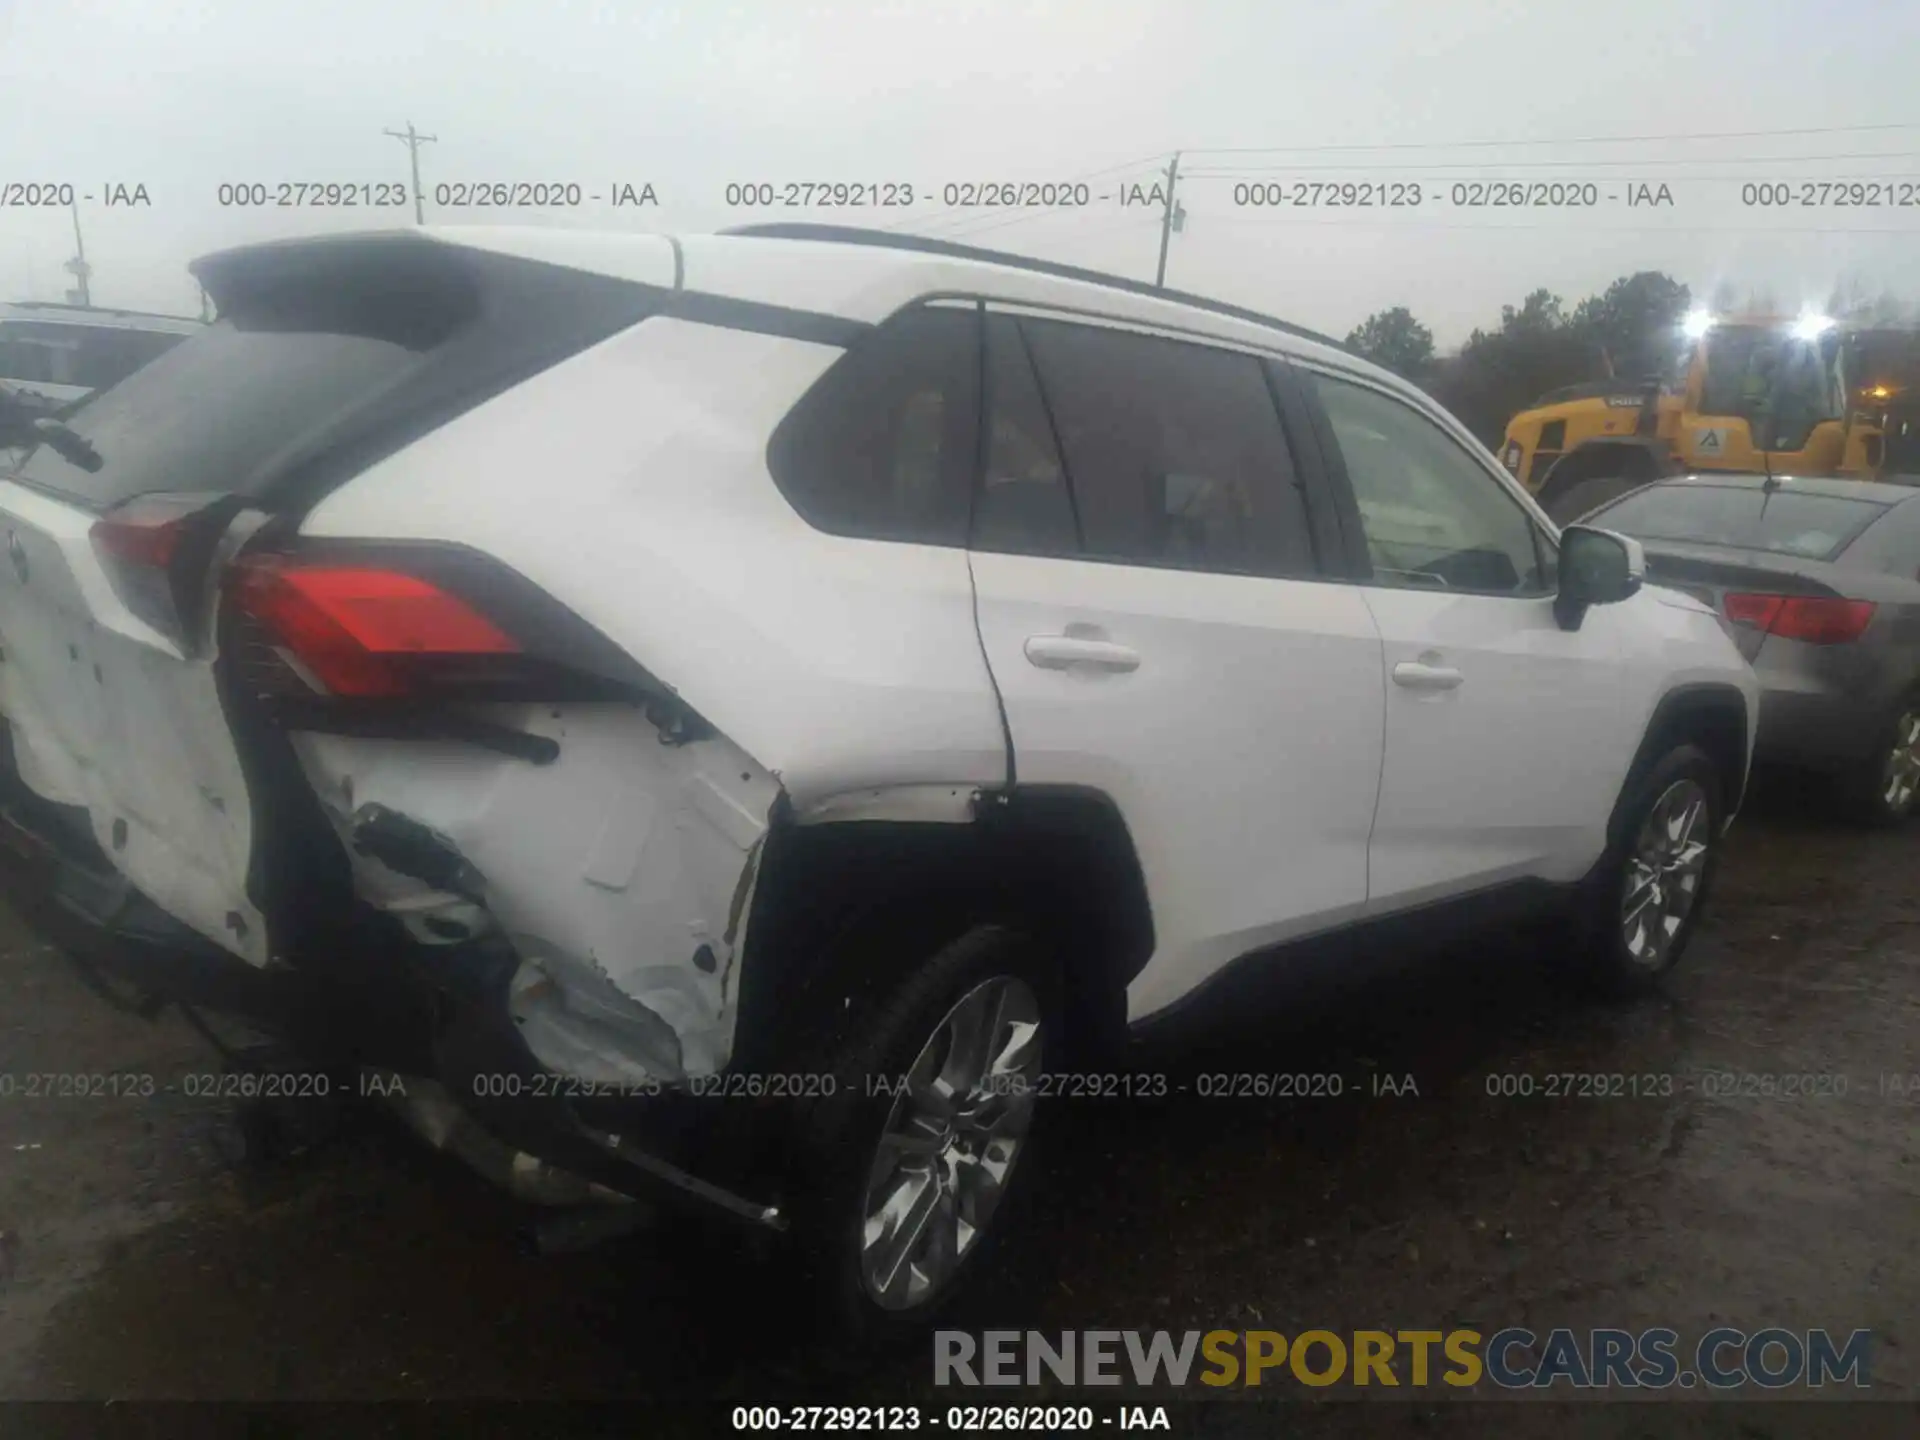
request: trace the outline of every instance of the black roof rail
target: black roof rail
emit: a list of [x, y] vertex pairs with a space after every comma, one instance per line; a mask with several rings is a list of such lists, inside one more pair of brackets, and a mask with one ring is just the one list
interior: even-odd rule
[[730, 236], [821, 241], [914, 252], [1001, 265], [1189, 306], [1227, 317], [1246, 321], [1353, 354], [1346, 343], [1304, 327], [1229, 303], [1084, 268], [961, 244], [947, 240], [857, 227], [805, 222], [770, 222], [731, 228], [719, 233]]

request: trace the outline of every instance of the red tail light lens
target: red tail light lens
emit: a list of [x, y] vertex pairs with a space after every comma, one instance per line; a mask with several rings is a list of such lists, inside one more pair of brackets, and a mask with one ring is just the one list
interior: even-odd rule
[[257, 619], [307, 672], [335, 695], [398, 696], [412, 691], [411, 662], [437, 658], [516, 655], [520, 645], [463, 600], [425, 580], [402, 572], [368, 567], [293, 564], [277, 557], [244, 560], [238, 567], [236, 600], [241, 610]]
[[1767, 594], [1728, 594], [1724, 602], [1725, 613], [1730, 621], [1755, 627], [1772, 636], [1815, 644], [1852, 643], [1865, 632], [1875, 612], [1875, 603], [1831, 597], [1787, 596]]
[[133, 498], [105, 514], [90, 527], [90, 541], [112, 586], [129, 611], [185, 651], [193, 649], [205, 587], [206, 567], [214, 546], [239, 507], [235, 497], [203, 494], [158, 494]]
[[1725, 596], [1724, 610], [1728, 619], [1734, 623], [1748, 625], [1765, 632], [1776, 618], [1785, 597], [1777, 595], [1731, 593]]

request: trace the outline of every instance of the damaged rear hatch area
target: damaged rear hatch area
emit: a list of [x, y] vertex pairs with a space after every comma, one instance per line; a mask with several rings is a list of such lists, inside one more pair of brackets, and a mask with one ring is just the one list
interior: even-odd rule
[[232, 553], [265, 523], [287, 523], [333, 486], [506, 386], [650, 313], [646, 289], [540, 265], [515, 265], [398, 235], [265, 246], [214, 257], [194, 267], [221, 311], [219, 322], [99, 396], [55, 428], [0, 485], [0, 652], [0, 711], [9, 720], [12, 771], [29, 795], [63, 808], [138, 893], [241, 960], [262, 967], [283, 939], [269, 934], [271, 900], [255, 872], [256, 799], [222, 703], [217, 604]]
[[0, 799], [16, 849], [50, 862], [68, 906], [111, 933], [145, 908], [227, 963], [339, 986], [353, 1000], [315, 1008], [314, 1037], [330, 1042], [383, 1006], [431, 1026], [385, 1049], [346, 1045], [369, 1064], [439, 1077], [443, 1103], [407, 1117], [445, 1137], [450, 1110], [478, 1114], [498, 1138], [624, 1194], [640, 1174], [753, 1219], [768, 1219], [607, 1131], [580, 1124], [572, 1100], [627, 1099], [725, 1066], [738, 982], [735, 947], [779, 783], [599, 632], [494, 558], [457, 545], [308, 542], [299, 533], [305, 514], [334, 490], [526, 381], [654, 315], [676, 283], [671, 243], [637, 236], [624, 244], [621, 278], [407, 232], [250, 247], [196, 264], [220, 320], [77, 412], [0, 485], [0, 715], [7, 721]]

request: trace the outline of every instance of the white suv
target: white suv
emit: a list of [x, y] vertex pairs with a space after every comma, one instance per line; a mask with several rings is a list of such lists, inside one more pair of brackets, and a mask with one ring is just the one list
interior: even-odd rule
[[1181, 1002], [1234, 962], [1335, 935], [1366, 944], [1551, 906], [1569, 919], [1567, 963], [1621, 991], [1648, 987], [1679, 957], [1749, 770], [1756, 682], [1711, 610], [1642, 583], [1638, 547], [1596, 529], [1559, 532], [1478, 443], [1419, 391], [1306, 331], [1216, 303], [958, 246], [813, 226], [681, 239], [536, 230], [418, 231], [247, 248], [194, 266], [224, 318], [90, 404], [0, 485], [0, 705], [12, 730], [5, 800], [24, 871], [108, 936], [137, 939], [151, 988], [219, 981], [339, 1073], [395, 1076], [397, 1104], [422, 1130], [533, 1199], [672, 1200], [792, 1235], [838, 1325], [869, 1336], [924, 1319], [976, 1264], [1025, 1149], [1042, 1081]]

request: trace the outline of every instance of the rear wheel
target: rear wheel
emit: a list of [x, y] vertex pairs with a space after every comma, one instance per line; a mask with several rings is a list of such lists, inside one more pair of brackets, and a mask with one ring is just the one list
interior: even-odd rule
[[1856, 773], [1851, 782], [1855, 811], [1871, 823], [1894, 826], [1910, 818], [1920, 804], [1920, 694], [1910, 695], [1897, 708], [1871, 754]]
[[823, 1068], [834, 1077], [833, 1094], [806, 1120], [800, 1142], [800, 1187], [794, 1218], [802, 1260], [825, 1322], [822, 1337], [838, 1358], [857, 1358], [919, 1333], [979, 1274], [1031, 1179], [1041, 1064], [1059, 1044], [1059, 980], [1049, 953], [1022, 932], [982, 925], [939, 947], [888, 991], [861, 1007]]
[[1718, 857], [1725, 814], [1720, 774], [1709, 756], [1695, 745], [1677, 745], [1633, 781], [1620, 806], [1609, 849], [1583, 888], [1575, 920], [1575, 945], [1584, 976], [1605, 993], [1629, 997], [1651, 992], [1679, 960], [1696, 926]]

